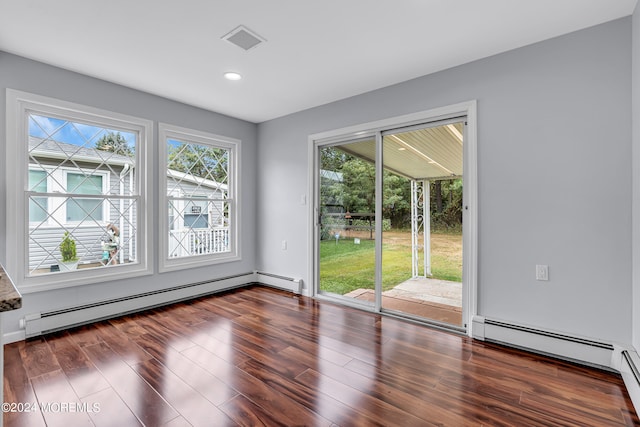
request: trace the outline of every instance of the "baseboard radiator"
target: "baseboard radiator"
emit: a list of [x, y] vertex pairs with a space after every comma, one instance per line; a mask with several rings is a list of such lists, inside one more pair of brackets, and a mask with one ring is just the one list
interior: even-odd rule
[[640, 413], [640, 359], [637, 352], [624, 349], [621, 354], [621, 359], [620, 372], [624, 381], [627, 390], [630, 396], [636, 410], [636, 412]]
[[256, 271], [256, 279], [258, 283], [265, 285], [290, 291], [297, 294], [301, 294], [303, 286], [303, 281], [300, 279], [287, 277], [285, 276], [262, 272]]
[[509, 346], [544, 355], [606, 370], [620, 373], [636, 410], [640, 414], [640, 359], [637, 352], [628, 348], [618, 345], [560, 333], [510, 323], [477, 316], [473, 319], [473, 338]]
[[300, 293], [301, 280], [272, 274], [252, 272], [201, 282], [182, 285], [156, 291], [149, 292], [82, 305], [64, 309], [26, 315], [24, 319], [25, 338], [28, 338], [126, 314], [190, 299], [252, 284], [261, 284]]
[[615, 348], [612, 344], [545, 330], [477, 316], [473, 319], [473, 338], [519, 348], [536, 353], [543, 354], [603, 369], [613, 370], [612, 359]]

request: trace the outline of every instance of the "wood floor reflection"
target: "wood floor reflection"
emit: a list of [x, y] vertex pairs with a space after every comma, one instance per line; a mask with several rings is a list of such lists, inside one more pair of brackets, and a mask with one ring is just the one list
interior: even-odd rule
[[622, 382], [618, 375], [480, 342], [420, 326], [263, 287], [256, 286], [219, 294], [5, 346], [5, 403], [40, 403], [44, 411], [4, 413], [5, 426], [179, 426], [194, 425], [213, 426], [258, 425], [359, 426], [492, 425], [547, 426], [551, 425], [616, 426], [640, 424]]

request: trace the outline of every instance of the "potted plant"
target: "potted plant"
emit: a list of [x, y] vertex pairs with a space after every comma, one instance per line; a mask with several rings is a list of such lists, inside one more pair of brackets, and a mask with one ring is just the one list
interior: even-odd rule
[[62, 257], [61, 264], [61, 270], [71, 271], [76, 269], [78, 264], [78, 260], [75, 240], [71, 236], [69, 232], [65, 232], [62, 241], [59, 246]]

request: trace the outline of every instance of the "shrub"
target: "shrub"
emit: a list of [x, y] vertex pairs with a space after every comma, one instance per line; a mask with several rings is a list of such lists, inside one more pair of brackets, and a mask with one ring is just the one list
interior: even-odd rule
[[76, 247], [76, 243], [69, 233], [65, 231], [63, 239], [60, 245], [60, 250], [62, 257], [62, 262], [74, 262], [78, 260], [77, 256]]

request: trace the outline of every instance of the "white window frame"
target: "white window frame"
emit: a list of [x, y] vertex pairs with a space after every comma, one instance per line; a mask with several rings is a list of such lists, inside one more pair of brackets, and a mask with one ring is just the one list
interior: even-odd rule
[[[51, 192], [52, 183], [49, 174], [50, 173], [48, 169], [42, 167], [32, 166], [28, 168], [29, 172], [33, 171], [37, 172], [41, 172], [45, 173], [46, 192], [49, 193]], [[34, 225], [44, 224], [45, 227], [49, 226], [49, 220], [50, 216], [47, 217], [44, 222], [42, 221], [37, 221], [31, 222], [29, 215], [29, 207], [25, 213], [25, 214], [28, 219], [29, 226]], [[45, 196], [37, 196], [38, 198], [47, 198], [47, 205], [46, 214], [50, 215], [52, 211], [51, 206], [51, 201], [49, 197]], [[28, 184], [28, 176], [27, 178], [27, 186]], [[28, 206], [28, 200], [27, 203]]]
[[[152, 157], [153, 125], [152, 121], [47, 97], [11, 89], [6, 89], [7, 110], [6, 114], [7, 192], [7, 206], [15, 207], [7, 210], [7, 224], [11, 225], [6, 232], [6, 267], [20, 292], [24, 294], [96, 283], [153, 274], [153, 259], [149, 253], [149, 225], [146, 219], [150, 214], [148, 206], [153, 206], [153, 195], [150, 190], [150, 181], [147, 177], [149, 172], [148, 168]], [[28, 237], [29, 233], [28, 202], [27, 198], [29, 161], [28, 150], [29, 127], [28, 118], [30, 114], [38, 114], [136, 133], [138, 137], [136, 142], [138, 187], [136, 243], [137, 254], [135, 262], [102, 269], [96, 268], [29, 276], [28, 261]], [[65, 220], [60, 224], [66, 224], [66, 209], [64, 209]], [[109, 214], [105, 213], [104, 219], [108, 220]], [[103, 186], [108, 185], [108, 181], [103, 181]]]
[[[74, 226], [74, 228], [93, 227], [92, 224], [79, 225], [79, 221], [68, 221], [67, 206], [61, 207], [65, 202], [64, 197], [67, 192], [67, 180], [68, 174], [78, 174], [82, 173], [92, 176], [102, 176], [102, 195], [106, 192], [109, 186], [110, 178], [110, 171], [92, 170], [84, 168], [77, 169], [68, 168], [64, 168], [38, 167], [33, 165], [28, 169], [31, 171], [43, 171], [47, 173], [47, 193], [59, 193], [54, 197], [50, 195], [37, 196], [48, 198], [48, 207], [47, 212], [49, 215], [46, 221], [38, 223], [45, 227], [59, 227], [58, 223], [65, 226]], [[110, 211], [107, 204], [103, 204], [102, 211], [102, 220], [97, 221], [106, 226], [110, 221]]]
[[[159, 122], [159, 178], [159, 217], [159, 272], [165, 272], [215, 264], [236, 261], [241, 259], [239, 226], [240, 208], [238, 199], [239, 193], [239, 173], [241, 141], [236, 139]], [[229, 166], [227, 199], [230, 205], [229, 228], [229, 252], [217, 254], [202, 254], [176, 258], [169, 258], [169, 237], [167, 179], [167, 142], [170, 139], [178, 140], [183, 142], [209, 146], [229, 150]]]
[[[68, 192], [68, 174], [78, 174], [83, 173], [90, 176], [102, 176], [102, 185], [101, 194], [104, 195], [109, 187], [110, 177], [110, 173], [107, 171], [81, 169], [71, 169], [63, 168], [62, 173], [63, 174], [64, 192]], [[107, 203], [103, 203], [102, 210], [102, 220], [98, 221], [100, 223], [106, 225], [110, 222], [110, 210]], [[68, 221], [68, 205], [65, 205], [64, 209], [59, 210], [64, 216], [62, 224], [69, 225], [76, 225], [80, 224], [80, 221]], [[93, 226], [89, 224], [85, 226]]]

